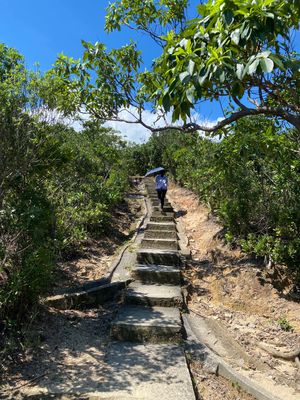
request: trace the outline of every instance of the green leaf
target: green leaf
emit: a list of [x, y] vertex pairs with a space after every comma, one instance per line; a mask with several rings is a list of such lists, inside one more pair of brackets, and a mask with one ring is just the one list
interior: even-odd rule
[[224, 83], [226, 75], [225, 76], [225, 71], [222, 71], [219, 77], [221, 83]]
[[203, 86], [205, 82], [207, 79], [209, 72], [207, 72], [204, 76], [200, 76], [198, 80], [198, 81], [201, 87], [202, 86]]
[[176, 106], [174, 109], [172, 116], [172, 121], [173, 123], [177, 121], [179, 119], [180, 113], [180, 106]]
[[250, 27], [247, 25], [243, 30], [242, 28], [240, 35], [242, 39], [247, 38], [247, 36], [250, 30]]
[[250, 65], [248, 68], [248, 73], [249, 75], [253, 75], [256, 71], [257, 67], [258, 66], [260, 61], [259, 59], [255, 59]]
[[225, 20], [227, 25], [231, 25], [234, 20], [234, 16], [231, 10], [229, 9], [227, 10], [225, 10], [224, 15]]
[[272, 72], [272, 71], [274, 67], [274, 62], [269, 58], [265, 58], [260, 60], [260, 66], [263, 72], [268, 73]]
[[197, 6], [197, 10], [200, 15], [205, 15], [207, 6], [203, 4], [201, 4]]
[[239, 29], [235, 29], [231, 34], [230, 36], [233, 42], [237, 45], [239, 44], [240, 36], [240, 31]]
[[241, 80], [243, 76], [244, 65], [242, 64], [237, 64], [236, 69], [236, 74], [238, 78], [239, 79]]
[[188, 71], [185, 71], [181, 73], [180, 72], [179, 77], [180, 81], [184, 84], [188, 82], [190, 78], [190, 75]]
[[170, 109], [171, 104], [170, 103], [170, 98], [169, 94], [167, 94], [163, 97], [162, 104], [165, 111], [166, 112], [168, 112]]
[[195, 63], [192, 59], [191, 61], [190, 59], [188, 67], [188, 72], [190, 76], [192, 76], [194, 71]]
[[186, 96], [188, 100], [192, 105], [194, 101], [194, 95], [195, 91], [194, 87], [189, 87], [191, 88], [188, 88], [186, 92]]
[[287, 70], [286, 69], [284, 66], [283, 62], [281, 61], [279, 57], [272, 54], [270, 54], [269, 58], [283, 71]]
[[237, 81], [236, 83], [235, 81], [232, 87], [232, 92], [233, 96], [235, 96], [239, 98], [243, 98], [242, 97], [244, 94], [244, 88], [241, 82]]

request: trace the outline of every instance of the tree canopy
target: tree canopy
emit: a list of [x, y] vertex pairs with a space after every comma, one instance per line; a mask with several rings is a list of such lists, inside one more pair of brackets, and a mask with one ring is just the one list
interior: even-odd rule
[[[197, 8], [202, 17], [189, 22], [186, 28], [177, 36], [172, 30], [167, 37], [167, 42], [162, 55], [156, 62], [154, 70], [159, 78], [159, 84], [154, 96], [157, 103], [167, 111], [173, 105], [173, 123], [180, 117], [185, 121], [197, 101], [205, 99], [228, 97], [234, 109], [217, 127], [222, 127], [239, 118], [248, 115], [263, 114], [279, 117], [286, 120], [300, 129], [299, 109], [299, 73], [300, 63], [296, 53], [292, 51], [291, 32], [299, 26], [299, 1], [288, 2], [275, 0], [245, 1], [211, 0]], [[186, 129], [199, 128], [191, 124], [187, 124]]]
[[[61, 95], [55, 98], [55, 106], [67, 113], [77, 113], [84, 110], [94, 117], [102, 119], [120, 120], [120, 110], [125, 109], [129, 114], [133, 107], [137, 110], [134, 122], [139, 122], [154, 132], [163, 129], [150, 127], [142, 121], [142, 110], [151, 102], [154, 110], [162, 115], [168, 112], [172, 113], [172, 127], [185, 131], [201, 130], [212, 132], [248, 115], [265, 115], [286, 121], [300, 130], [299, 103], [299, 87], [300, 65], [299, 56], [293, 49], [293, 32], [299, 27], [300, 13], [299, 0], [293, 0], [288, 3], [282, 0], [210, 0], [198, 6], [196, 18], [186, 22], [187, 1], [159, 0], [136, 1], [118, 0], [107, 7], [106, 28], [108, 32], [125, 26], [147, 33], [162, 49], [161, 56], [155, 60], [151, 71], [141, 71], [142, 55], [134, 42], [108, 52], [104, 44], [83, 42], [84, 49], [83, 58], [77, 61], [61, 54], [50, 74], [52, 80], [51, 87], [59, 87]], [[225, 112], [224, 119], [212, 127], [200, 126], [193, 122], [192, 110], [201, 111], [201, 101], [226, 98], [231, 108]]]

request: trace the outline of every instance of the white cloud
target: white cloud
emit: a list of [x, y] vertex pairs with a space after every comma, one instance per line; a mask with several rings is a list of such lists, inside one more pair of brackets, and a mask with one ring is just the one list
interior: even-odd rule
[[[105, 127], [109, 127], [119, 132], [123, 138], [130, 142], [143, 143], [147, 141], [151, 136], [151, 131], [139, 123], [129, 123], [117, 121], [107, 121], [104, 125]], [[50, 123], [54, 123], [61, 122], [68, 126], [73, 127], [76, 131], [80, 131], [82, 128], [82, 123], [90, 118], [87, 113], [82, 113], [78, 114], [78, 118], [66, 118], [56, 111], [49, 111], [48, 109], [43, 112], [43, 119], [47, 120]], [[172, 126], [171, 112], [167, 113], [163, 118], [157, 113], [152, 112], [149, 110], [144, 110], [142, 113], [142, 121], [147, 125], [156, 128], [168, 126]], [[132, 107], [121, 111], [118, 116], [121, 119], [133, 122], [138, 119], [138, 113], [136, 109]], [[200, 125], [203, 125], [211, 127], [221, 120], [222, 118], [213, 121], [206, 119], [204, 119], [195, 111], [192, 116], [191, 121]], [[184, 122], [180, 119], [176, 124], [180, 126]], [[199, 134], [203, 135], [205, 134], [199, 130]]]
[[[131, 142], [140, 143], [146, 142], [151, 136], [151, 131], [138, 123], [130, 123], [115, 121], [107, 121], [104, 125], [120, 132], [122, 137]], [[172, 125], [171, 120], [171, 113], [169, 113], [163, 118], [159, 118], [159, 115], [148, 110], [144, 110], [142, 113], [142, 119], [145, 124], [149, 126], [157, 128], [161, 127], [165, 127], [167, 125]], [[137, 120], [138, 116], [137, 110], [130, 108], [119, 113], [119, 118], [124, 120], [133, 121]], [[222, 118], [212, 121], [206, 119], [202, 119], [199, 114], [195, 112], [192, 116], [192, 121], [200, 125], [212, 126], [219, 122]], [[178, 121], [179, 126], [182, 122], [183, 121]]]

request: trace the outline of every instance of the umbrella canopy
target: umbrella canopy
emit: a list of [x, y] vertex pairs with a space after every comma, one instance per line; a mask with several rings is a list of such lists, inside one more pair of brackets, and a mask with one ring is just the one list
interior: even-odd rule
[[155, 168], [151, 170], [148, 171], [145, 175], [145, 177], [152, 175], [153, 175], [160, 172], [165, 170], [166, 169], [162, 167], [159, 167]]

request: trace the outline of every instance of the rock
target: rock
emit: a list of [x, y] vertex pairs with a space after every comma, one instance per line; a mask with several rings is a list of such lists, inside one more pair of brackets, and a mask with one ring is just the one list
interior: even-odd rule
[[208, 355], [205, 360], [204, 364], [203, 365], [203, 370], [211, 374], [215, 374], [217, 373], [219, 364], [218, 363], [214, 358]]

